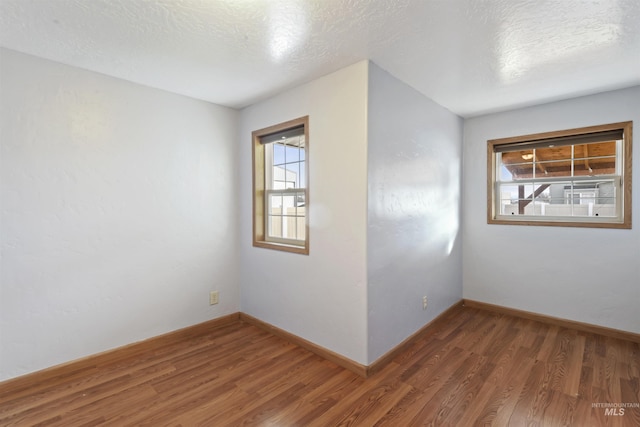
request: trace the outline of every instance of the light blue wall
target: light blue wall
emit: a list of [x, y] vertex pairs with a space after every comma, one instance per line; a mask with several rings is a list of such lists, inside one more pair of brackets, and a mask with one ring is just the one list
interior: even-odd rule
[[[469, 119], [465, 121], [463, 181], [464, 195], [463, 236], [464, 294], [465, 298], [581, 322], [640, 333], [640, 228], [637, 223], [640, 212], [640, 153], [637, 130], [640, 125], [640, 85], [632, 88], [614, 91]], [[503, 225], [488, 225], [486, 218], [486, 148], [488, 139], [492, 139], [627, 121], [634, 121], [636, 138], [633, 156], [633, 212], [635, 224], [631, 230]]]
[[[0, 272], [0, 380], [5, 379], [114, 348], [239, 311], [236, 204], [237, 200], [237, 111], [5, 49], [0, 49], [0, 104], [1, 182], [0, 242], [2, 249]], [[220, 291], [220, 305], [209, 306], [208, 297], [210, 290]]]
[[[367, 61], [363, 61], [241, 110], [239, 144], [241, 177], [238, 187], [240, 198], [241, 310], [246, 313], [362, 364], [366, 364], [366, 154]], [[308, 167], [309, 173], [309, 256], [252, 247], [252, 182], [251, 131], [297, 118], [309, 115]]]
[[[371, 63], [369, 68], [368, 129], [368, 212], [367, 237], [368, 313], [368, 350], [370, 364], [462, 298], [462, 266], [460, 202], [461, 151], [463, 127], [462, 119]], [[427, 296], [429, 306], [423, 311], [423, 296]]]

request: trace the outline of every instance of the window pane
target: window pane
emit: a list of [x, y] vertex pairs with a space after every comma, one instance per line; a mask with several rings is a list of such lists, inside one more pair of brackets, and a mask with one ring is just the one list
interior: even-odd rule
[[518, 195], [518, 186], [514, 185], [508, 185], [502, 184], [504, 185], [500, 185], [500, 200], [505, 201], [511, 201], [517, 199]]
[[561, 161], [538, 161], [536, 164], [537, 171], [536, 173], [536, 177], [551, 177], [570, 178], [572, 175], [572, 164], [571, 160], [563, 160]]
[[539, 148], [535, 150], [536, 158], [540, 161], [559, 161], [564, 160], [566, 161], [572, 159], [572, 152], [571, 145], [565, 145], [567, 146], [553, 147], [543, 148]]
[[526, 204], [524, 208], [524, 213], [525, 215], [529, 215], [540, 216], [545, 214], [544, 210], [545, 206], [545, 204], [541, 202], [538, 202], [534, 200], [534, 201]]
[[532, 156], [531, 159], [524, 159], [521, 157], [514, 157], [513, 155], [521, 152], [509, 153], [502, 153], [502, 166], [507, 170], [504, 175], [508, 172], [511, 176], [511, 180], [525, 179], [529, 179], [533, 178], [534, 165]]
[[300, 177], [299, 165], [301, 164], [297, 163], [289, 163], [285, 165], [286, 169], [287, 181], [287, 188], [300, 188], [299, 175]]
[[297, 234], [297, 238], [300, 240], [305, 240], [306, 236], [305, 220], [304, 216], [300, 217], [296, 217]]
[[281, 215], [282, 213], [282, 206], [283, 202], [282, 199], [282, 195], [278, 194], [271, 194], [270, 196], [269, 194], [268, 214], [271, 215]]
[[283, 145], [279, 143], [273, 143], [273, 159], [274, 165], [280, 165], [285, 163], [285, 149]]
[[499, 189], [500, 211], [502, 215], [541, 215], [541, 211], [540, 204], [545, 203], [546, 199], [550, 197], [550, 191], [548, 191], [549, 184], [534, 184], [530, 183], [519, 185], [501, 185]]
[[500, 168], [500, 180], [503, 181], [510, 181], [514, 178], [513, 177], [511, 173], [506, 167], [507, 166], [503, 165]]
[[534, 200], [538, 202], [544, 202], [548, 203], [551, 196], [551, 193], [550, 188], [551, 184], [541, 184], [536, 186], [534, 194]]
[[501, 209], [500, 211], [501, 215], [518, 215], [519, 213], [518, 204], [516, 203], [506, 203], [501, 205]]
[[532, 184], [525, 184], [523, 185], [518, 185], [519, 197], [521, 199], [527, 199], [531, 200], [533, 198], [533, 194], [536, 187], [536, 185]]
[[274, 216], [268, 215], [268, 235], [271, 237], [282, 238], [282, 216]]
[[300, 154], [299, 156], [300, 149], [296, 147], [294, 147], [287, 145], [286, 148], [286, 161], [287, 163], [294, 162], [298, 162], [300, 159]]
[[616, 217], [617, 213], [615, 180], [611, 179], [596, 181], [563, 181], [540, 184], [512, 185], [501, 185], [499, 195], [500, 207], [499, 211], [501, 215], [523, 215], [569, 217], [590, 217], [597, 216]]
[[549, 147], [500, 153], [501, 164], [500, 171], [500, 180], [504, 181], [536, 178], [543, 177], [553, 177], [570, 178], [574, 176], [586, 176], [609, 175], [616, 173], [616, 141], [607, 142]]
[[574, 147], [575, 163], [574, 167], [576, 176], [589, 176], [611, 174], [616, 174], [616, 141], [607, 142], [577, 145]]
[[505, 215], [512, 215], [518, 213], [518, 208], [517, 201], [518, 193], [517, 186], [511, 185], [501, 185], [499, 193], [500, 205], [500, 214]]
[[282, 201], [283, 215], [295, 215], [295, 195], [285, 195], [282, 197]]
[[531, 178], [533, 169], [533, 150], [522, 150], [520, 151], [513, 151], [505, 153], [502, 153], [502, 163], [512, 177], [511, 179], [526, 178]]
[[300, 166], [300, 170], [298, 178], [299, 180], [299, 184], [298, 188], [306, 188], [306, 164], [303, 162], [301, 162], [299, 168]]
[[287, 184], [286, 171], [283, 166], [274, 166], [272, 171], [272, 178], [273, 182], [271, 183], [270, 188], [276, 190], [283, 189], [287, 188]]
[[297, 227], [296, 225], [297, 221], [297, 217], [293, 216], [287, 216], [283, 218], [283, 238], [297, 240]]
[[534, 155], [533, 149], [526, 149], [524, 150], [509, 152], [502, 153], [503, 163], [510, 164], [526, 162], [529, 162], [533, 160], [533, 153]]
[[304, 211], [306, 204], [305, 195], [304, 191], [296, 194], [296, 207], [298, 208], [297, 215], [304, 215]]
[[598, 190], [597, 199], [597, 204], [606, 204], [615, 205], [616, 201], [616, 189], [615, 184], [613, 180], [609, 180], [605, 181], [601, 181], [597, 183]]

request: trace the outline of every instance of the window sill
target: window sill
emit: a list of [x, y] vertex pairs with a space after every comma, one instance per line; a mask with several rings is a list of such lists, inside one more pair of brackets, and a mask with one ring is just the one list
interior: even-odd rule
[[252, 246], [263, 248], [275, 250], [292, 253], [307, 255], [309, 254], [308, 246], [301, 246], [279, 243], [264, 241], [254, 241]]
[[631, 221], [624, 222], [613, 219], [604, 219], [595, 221], [590, 219], [579, 220], [573, 219], [569, 221], [538, 219], [534, 217], [525, 217], [519, 216], [518, 218], [510, 219], [507, 215], [507, 217], [492, 218], [488, 219], [488, 224], [513, 225], [536, 226], [572, 227], [593, 228], [631, 229]]

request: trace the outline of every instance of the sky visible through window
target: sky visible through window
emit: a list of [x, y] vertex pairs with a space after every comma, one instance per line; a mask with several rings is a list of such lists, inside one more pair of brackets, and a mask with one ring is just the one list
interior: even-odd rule
[[295, 175], [295, 182], [292, 187], [286, 186], [289, 188], [305, 188], [306, 186], [305, 178], [306, 174], [305, 167], [305, 152], [303, 147], [287, 145], [280, 143], [274, 143], [273, 150], [274, 167], [282, 168]]

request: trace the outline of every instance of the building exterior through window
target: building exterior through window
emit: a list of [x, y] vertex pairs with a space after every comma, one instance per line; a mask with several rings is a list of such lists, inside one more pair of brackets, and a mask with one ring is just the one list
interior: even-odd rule
[[309, 192], [308, 179], [308, 117], [304, 117], [253, 132], [254, 220], [254, 246], [299, 253], [308, 254], [309, 248], [308, 215]]
[[621, 228], [631, 228], [631, 122], [488, 141], [488, 148], [488, 222], [509, 224], [598, 226]]

